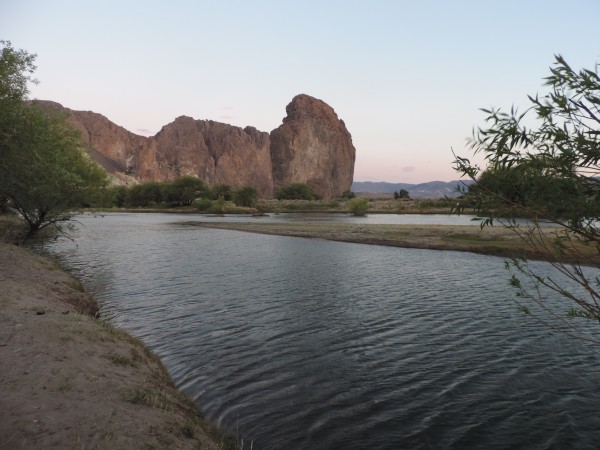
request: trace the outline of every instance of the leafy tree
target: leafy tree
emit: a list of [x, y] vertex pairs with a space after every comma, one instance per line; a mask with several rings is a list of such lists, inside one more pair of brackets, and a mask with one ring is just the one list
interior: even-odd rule
[[368, 209], [368, 202], [365, 198], [358, 198], [351, 199], [348, 203], [349, 210], [353, 215], [358, 216], [366, 216]]
[[[28, 82], [36, 83], [37, 81], [31, 77], [36, 68], [34, 62], [37, 55], [28, 53], [23, 50], [15, 50], [10, 41], [0, 41], [2, 48], [0, 59], [0, 105], [4, 114], [8, 112], [6, 108], [18, 108], [27, 97], [28, 92]], [[8, 136], [4, 135], [1, 137], [5, 138]], [[4, 128], [2, 131], [7, 132]]]
[[131, 186], [128, 190], [125, 199], [125, 205], [132, 207], [139, 207], [137, 206], [145, 207], [151, 204], [160, 204], [162, 201], [162, 183], [150, 181]]
[[310, 186], [306, 184], [302, 183], [295, 183], [284, 186], [275, 193], [275, 198], [279, 200], [317, 200], [318, 196]]
[[395, 191], [394, 194], [394, 199], [398, 200], [399, 199], [408, 199], [410, 198], [409, 193], [408, 191], [404, 189], [400, 189], [399, 191]]
[[223, 197], [225, 201], [233, 201], [234, 194], [230, 186], [225, 184], [217, 184], [211, 188], [209, 194], [209, 198], [213, 200], [217, 200], [221, 197]]
[[[504, 220], [492, 215], [482, 222], [482, 227], [498, 221], [512, 230], [537, 254], [544, 255], [556, 271], [542, 274], [523, 258], [515, 258], [506, 264], [511, 273], [511, 284], [516, 288], [521, 309], [547, 324], [568, 334], [591, 340], [595, 338], [586, 335], [573, 317], [583, 317], [600, 321], [600, 279], [594, 269], [600, 266], [600, 183], [596, 177], [600, 174], [600, 80], [598, 69], [574, 71], [561, 56], [556, 56], [550, 75], [545, 79], [548, 93], [529, 97], [530, 107], [522, 113], [513, 108], [508, 113], [498, 109], [485, 109], [486, 126], [475, 129], [470, 145], [473, 152], [484, 156], [488, 167], [484, 172], [467, 158], [457, 157], [455, 163], [458, 171], [476, 181], [470, 192], [479, 199], [479, 205], [492, 201], [499, 201], [520, 211], [531, 220], [525, 224], [512, 220]], [[561, 301], [557, 304], [552, 297], [570, 301], [566, 316]], [[571, 280], [569, 286], [559, 281], [561, 276]], [[532, 311], [523, 301], [537, 307]], [[545, 221], [554, 224], [552, 228], [544, 226]]]
[[7, 199], [6, 203], [23, 217], [29, 227], [29, 237], [44, 228], [69, 219], [73, 209], [79, 207], [89, 192], [106, 184], [106, 174], [87, 155], [81, 147], [78, 134], [68, 125], [64, 117], [45, 113], [38, 105], [26, 101], [27, 85], [35, 68], [33, 64], [36, 57], [22, 50], [15, 50], [8, 41], [0, 41], [2, 47], [0, 64], [0, 198]]
[[127, 187], [122, 185], [118, 186], [116, 186], [112, 188], [111, 189], [112, 194], [113, 202], [111, 206], [123, 207], [125, 205], [125, 201], [127, 193]]
[[254, 207], [258, 199], [258, 194], [255, 188], [250, 186], [246, 186], [236, 191], [234, 195], [234, 202], [237, 206], [250, 207]]
[[194, 200], [202, 195], [207, 189], [203, 181], [193, 176], [182, 176], [169, 183], [165, 183], [161, 188], [161, 198], [163, 202], [179, 206], [184, 205], [191, 205]]
[[345, 199], [351, 199], [356, 197], [356, 194], [353, 192], [349, 190], [348, 191], [344, 191], [340, 196], [340, 198]]
[[29, 227], [29, 235], [33, 235], [39, 230], [69, 219], [73, 209], [80, 207], [89, 192], [104, 186], [107, 180], [105, 172], [86, 155], [80, 145], [79, 135], [67, 124], [64, 118], [48, 115], [34, 104], [24, 105], [13, 128], [14, 135], [3, 145], [0, 166], [0, 190], [9, 200], [10, 204], [25, 220]]

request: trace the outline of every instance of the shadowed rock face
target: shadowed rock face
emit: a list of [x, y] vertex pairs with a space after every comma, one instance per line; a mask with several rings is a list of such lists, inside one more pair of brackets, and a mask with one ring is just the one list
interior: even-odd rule
[[211, 185], [226, 184], [235, 189], [245, 186], [254, 186], [261, 197], [271, 198], [275, 188], [294, 182], [308, 183], [324, 198], [336, 197], [351, 186], [355, 154], [350, 135], [331, 107], [321, 101], [305, 95], [298, 95], [287, 107], [287, 116], [280, 127], [273, 131], [271, 136], [252, 127], [242, 128], [208, 120], [197, 120], [184, 116], [179, 117], [152, 137], [139, 136], [113, 123], [102, 115], [89, 111], [73, 111], [54, 102], [42, 101], [37, 102], [44, 110], [63, 112], [72, 126], [81, 132], [81, 137], [91, 156], [111, 174], [122, 181], [163, 181], [186, 175], [196, 176]]
[[335, 198], [345, 191], [350, 190], [354, 172], [355, 151], [350, 134], [333, 109], [322, 101], [302, 94], [295, 97], [286, 109], [287, 114], [281, 126], [271, 132], [271, 153], [274, 187], [274, 191], [287, 184], [300, 182], [311, 185], [318, 194], [325, 198]]

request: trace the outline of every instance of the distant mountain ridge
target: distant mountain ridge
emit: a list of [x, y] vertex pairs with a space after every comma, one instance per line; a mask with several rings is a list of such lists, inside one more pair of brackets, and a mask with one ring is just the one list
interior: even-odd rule
[[411, 198], [425, 198], [432, 199], [448, 197], [454, 198], [459, 196], [458, 185], [468, 184], [473, 183], [469, 180], [457, 180], [448, 182], [440, 181], [435, 181], [417, 184], [401, 183], [380, 182], [360, 181], [354, 181], [352, 184], [352, 191], [356, 193], [387, 194], [391, 194], [402, 189], [408, 191]]

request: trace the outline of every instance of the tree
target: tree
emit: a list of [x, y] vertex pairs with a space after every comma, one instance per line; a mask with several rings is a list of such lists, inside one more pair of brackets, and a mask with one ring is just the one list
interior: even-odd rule
[[302, 183], [294, 183], [284, 186], [275, 193], [275, 198], [279, 200], [285, 199], [286, 200], [317, 200], [318, 198], [313, 189], [309, 185]]
[[162, 201], [162, 192], [163, 184], [158, 182], [148, 181], [146, 182], [131, 186], [127, 191], [125, 198], [125, 205], [135, 207], [140, 206], [145, 207], [151, 204], [160, 204]]
[[394, 194], [394, 199], [398, 200], [399, 199], [408, 199], [410, 198], [409, 193], [408, 191], [404, 189], [400, 189], [399, 191], [395, 191]]
[[169, 183], [164, 184], [161, 189], [161, 193], [162, 201], [171, 204], [179, 206], [184, 205], [191, 205], [194, 200], [202, 195], [207, 189], [203, 181], [193, 176], [182, 176]]
[[87, 155], [81, 147], [78, 134], [68, 125], [64, 117], [45, 113], [37, 104], [26, 101], [27, 85], [35, 68], [33, 64], [36, 57], [22, 50], [15, 50], [8, 41], [0, 41], [3, 46], [0, 59], [0, 198], [8, 199], [7, 204], [21, 215], [29, 226], [29, 237], [44, 228], [55, 225], [70, 218], [72, 209], [79, 207], [85, 195], [91, 190], [104, 186], [106, 182], [106, 174]]
[[[511, 284], [516, 288], [520, 309], [555, 329], [583, 339], [596, 340], [585, 333], [575, 316], [600, 321], [600, 280], [595, 269], [600, 267], [600, 183], [596, 177], [600, 174], [600, 80], [598, 69], [574, 71], [561, 56], [557, 56], [546, 80], [547, 93], [529, 97], [530, 107], [521, 114], [515, 107], [507, 113], [499, 109], [484, 109], [486, 125], [475, 130], [470, 142], [472, 153], [483, 155], [487, 164], [484, 172], [467, 158], [456, 157], [456, 170], [476, 181], [469, 193], [477, 197], [479, 205], [492, 201], [499, 201], [518, 210], [531, 220], [524, 224], [514, 220], [504, 220], [492, 215], [482, 222], [482, 227], [499, 221], [517, 234], [533, 252], [543, 256], [552, 266], [547, 268], [548, 273], [542, 273], [523, 258], [514, 258], [506, 264], [511, 273]], [[569, 301], [569, 309], [564, 313], [564, 302], [556, 302], [557, 298]], [[552, 228], [544, 226], [548, 222], [554, 224]]]
[[238, 190], [234, 193], [234, 202], [237, 206], [250, 207], [254, 207], [258, 199], [258, 194], [255, 188], [250, 186], [246, 186]]
[[209, 198], [213, 200], [217, 200], [221, 197], [223, 197], [225, 201], [229, 201], [233, 200], [233, 192], [230, 186], [225, 184], [217, 184], [211, 188], [209, 194]]
[[36, 83], [37, 81], [31, 77], [36, 68], [34, 62], [37, 55], [28, 53], [23, 50], [15, 50], [10, 41], [4, 41], [0, 40], [2, 47], [0, 58], [0, 103], [3, 113], [7, 112], [6, 108], [18, 106], [26, 99], [28, 92], [28, 82]]
[[29, 237], [42, 229], [70, 219], [74, 209], [80, 207], [86, 195], [91, 191], [104, 187], [106, 183], [106, 173], [86, 155], [80, 145], [79, 135], [66, 123], [65, 118], [48, 115], [34, 104], [29, 105], [23, 104], [18, 119], [13, 125], [13, 135], [3, 145], [0, 166], [0, 192], [8, 198], [10, 206], [20, 214], [29, 225]]

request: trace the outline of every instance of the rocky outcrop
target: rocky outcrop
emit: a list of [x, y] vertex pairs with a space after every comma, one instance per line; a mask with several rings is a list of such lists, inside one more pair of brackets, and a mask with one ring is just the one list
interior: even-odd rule
[[287, 184], [299, 182], [311, 185], [318, 194], [325, 198], [335, 198], [345, 191], [350, 190], [354, 172], [355, 151], [350, 134], [333, 109], [323, 101], [302, 94], [295, 97], [286, 109], [287, 114], [281, 126], [271, 132], [271, 154], [274, 186], [275, 190]]
[[54, 102], [40, 101], [39, 106], [48, 111], [56, 111], [66, 114], [68, 121], [81, 133], [81, 137], [93, 158], [114, 176], [124, 181], [165, 181], [184, 175], [197, 176], [210, 185], [226, 184], [235, 189], [245, 186], [254, 186], [262, 197], [269, 198], [273, 196], [273, 187], [269, 135], [252, 127], [242, 128], [214, 121], [198, 120], [182, 116], [164, 127], [153, 138], [136, 135], [113, 123], [100, 114], [88, 111], [73, 111]]
[[132, 179], [139, 178], [139, 174], [136, 169], [140, 166], [139, 156], [146, 157], [150, 143], [148, 138], [134, 134], [112, 122], [102, 115], [91, 111], [75, 111], [64, 107], [58, 103], [49, 101], [38, 101], [36, 102], [44, 111], [65, 114], [68, 121], [80, 134], [82, 140], [92, 157], [111, 174], [121, 176], [126, 180], [128, 175]]
[[309, 183], [323, 198], [334, 198], [351, 187], [355, 154], [350, 135], [332, 108], [320, 100], [300, 94], [287, 106], [287, 117], [283, 119], [283, 124], [270, 135], [253, 127], [242, 128], [209, 120], [198, 120], [185, 116], [179, 117], [151, 137], [139, 136], [113, 123], [102, 115], [89, 111], [73, 111], [54, 102], [44, 101], [37, 102], [44, 110], [63, 112], [72, 126], [81, 132], [81, 138], [93, 158], [115, 177], [126, 182], [170, 180], [183, 175], [194, 175], [211, 185], [226, 184], [235, 189], [245, 186], [253, 186], [263, 198], [273, 197], [274, 189], [293, 182]]
[[197, 176], [210, 185], [226, 184], [234, 188], [253, 185], [262, 197], [269, 198], [273, 196], [273, 187], [268, 133], [259, 131], [252, 127], [243, 128], [208, 120], [195, 120], [189, 117], [181, 116], [161, 130], [158, 134], [151, 138], [156, 149], [156, 160], [159, 170], [169, 178], [181, 175], [192, 175]]

